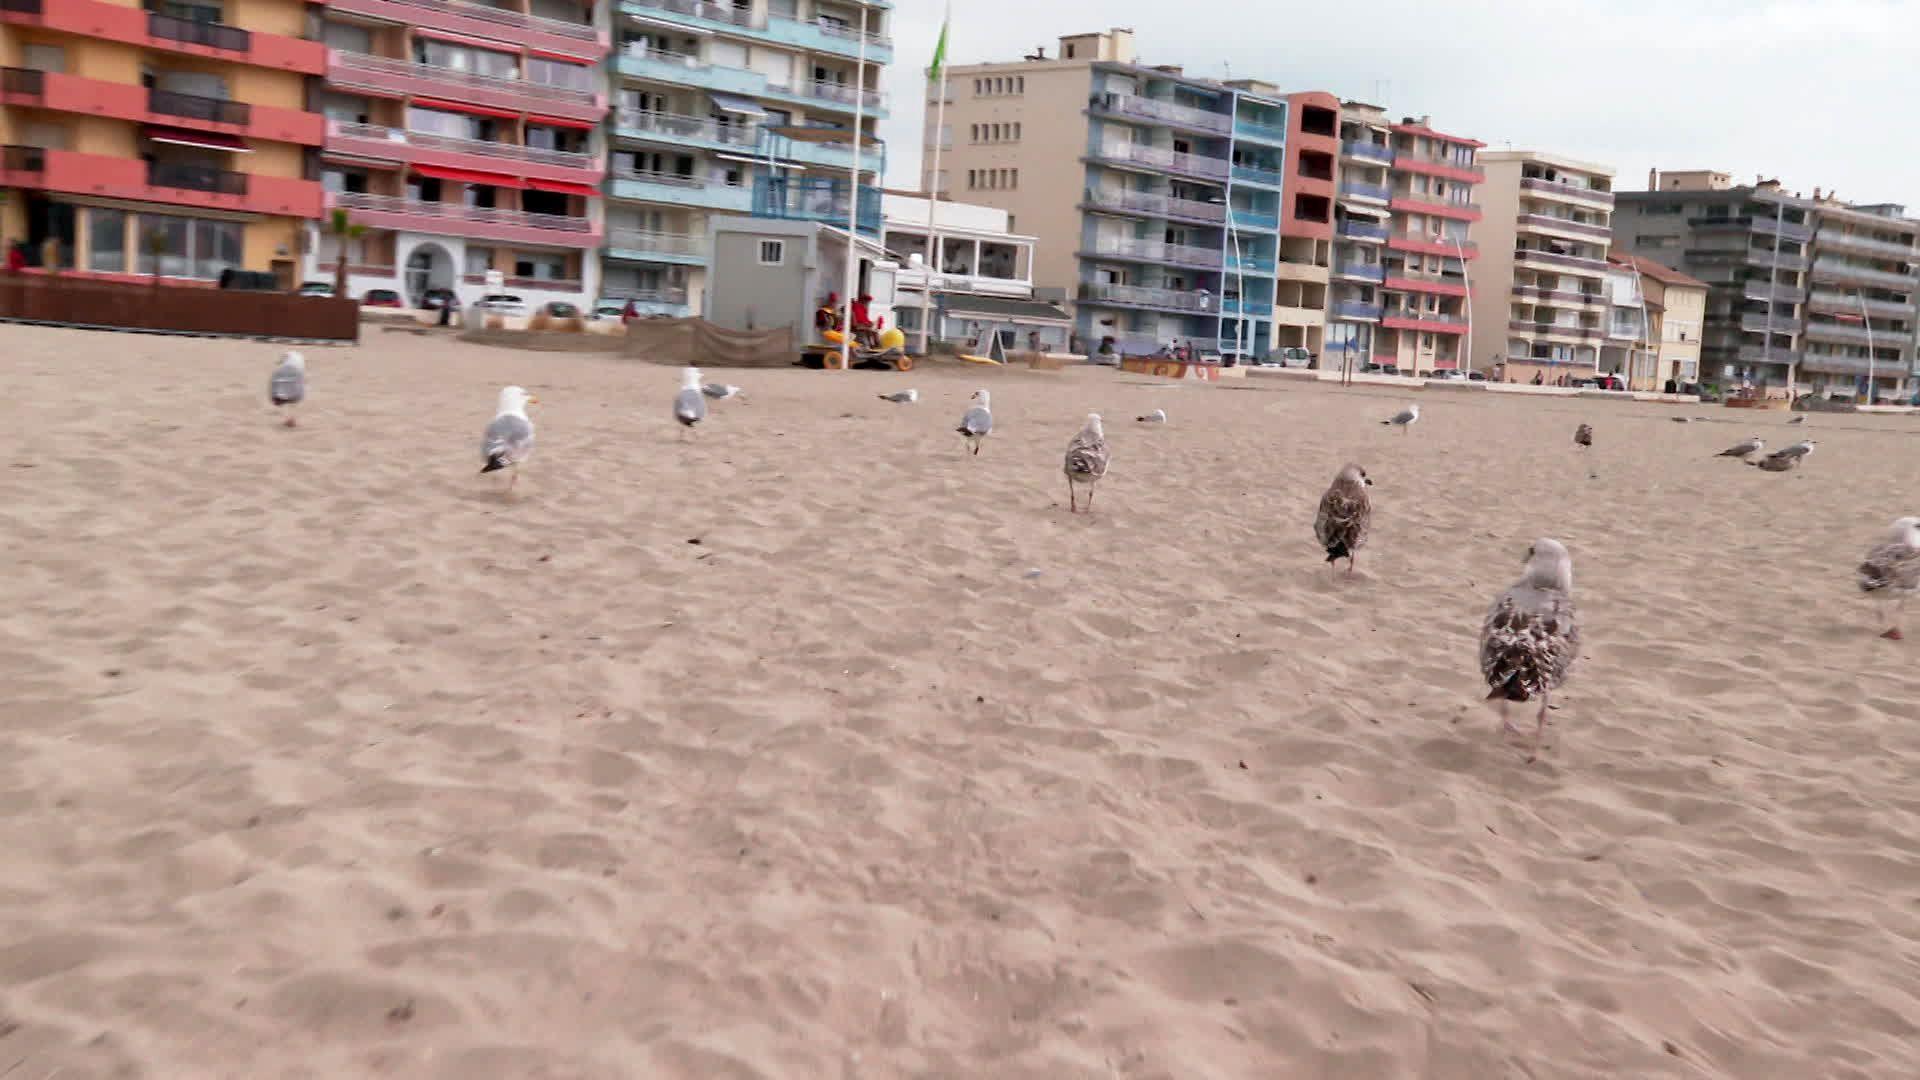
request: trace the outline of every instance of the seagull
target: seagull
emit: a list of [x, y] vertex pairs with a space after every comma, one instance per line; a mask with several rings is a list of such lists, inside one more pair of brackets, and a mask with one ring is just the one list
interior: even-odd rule
[[877, 395], [878, 399], [898, 404], [908, 404], [917, 402], [918, 394], [916, 389], [910, 389], [887, 394]]
[[1763, 450], [1765, 446], [1765, 440], [1758, 436], [1754, 435], [1731, 447], [1715, 456], [1733, 457], [1744, 459]]
[[1366, 543], [1371, 520], [1371, 498], [1367, 488], [1373, 484], [1364, 469], [1350, 462], [1340, 470], [1321, 499], [1315, 521], [1315, 537], [1325, 548], [1330, 569], [1342, 557], [1349, 559], [1349, 577], [1353, 575], [1357, 550]]
[[1899, 626], [1899, 616], [1906, 602], [1920, 587], [1920, 517], [1907, 516], [1893, 522], [1889, 540], [1871, 549], [1858, 568], [1858, 582], [1860, 590], [1882, 602], [1881, 613], [1885, 616], [1884, 601], [1891, 599], [1894, 608], [1890, 628], [1879, 636], [1892, 640], [1903, 640], [1903, 634]]
[[694, 367], [683, 368], [682, 385], [674, 400], [673, 412], [676, 419], [686, 430], [690, 430], [707, 417], [706, 397], [702, 389], [700, 370]]
[[1812, 453], [1816, 445], [1815, 440], [1802, 440], [1802, 441], [1776, 452], [1773, 457], [1785, 457], [1804, 458]]
[[1110, 459], [1110, 454], [1099, 413], [1089, 413], [1082, 428], [1069, 443], [1064, 460], [1064, 471], [1069, 482], [1070, 512], [1077, 512], [1077, 484], [1085, 484], [1088, 489], [1088, 512], [1090, 513], [1096, 483], [1106, 475]]
[[[484, 463], [481, 473], [493, 472], [522, 464], [531, 454], [534, 442], [534, 429], [526, 410], [528, 405], [538, 403], [538, 399], [517, 386], [507, 386], [500, 391], [496, 415], [485, 429], [482, 446]], [[520, 471], [516, 468], [509, 479], [508, 490], [512, 490]]]
[[270, 401], [274, 406], [288, 408], [284, 424], [289, 428], [297, 426], [293, 407], [305, 399], [305, 364], [303, 355], [296, 351], [286, 351], [270, 377]]
[[1798, 456], [1783, 456], [1779, 452], [1754, 461], [1747, 462], [1765, 471], [1780, 472], [1792, 471], [1800, 466], [1802, 458]]
[[1144, 423], [1167, 423], [1167, 416], [1164, 409], [1157, 409], [1150, 413], [1136, 417], [1136, 421]]
[[701, 391], [707, 398], [715, 400], [725, 400], [739, 395], [743, 392], [741, 387], [729, 384], [707, 383], [701, 386]]
[[1571, 596], [1572, 572], [1570, 555], [1562, 543], [1542, 537], [1529, 547], [1524, 575], [1498, 597], [1487, 614], [1480, 636], [1480, 666], [1490, 689], [1487, 700], [1500, 702], [1502, 723], [1509, 733], [1519, 733], [1507, 718], [1508, 702], [1527, 702], [1538, 695], [1540, 703], [1527, 761], [1536, 758], [1552, 691], [1564, 684], [1581, 642]]
[[1401, 411], [1390, 419], [1381, 421], [1382, 425], [1391, 425], [1401, 427], [1403, 432], [1407, 430], [1418, 421], [1420, 414], [1418, 405], [1414, 404]]
[[1574, 440], [1577, 445], [1584, 447], [1591, 447], [1593, 443], [1593, 428], [1588, 424], [1583, 423], [1578, 426], [1574, 435]]
[[1669, 417], [1673, 422], [1686, 424], [1684, 423], [1693, 423], [1692, 418], [1681, 416]]
[[974, 455], [978, 456], [981, 441], [991, 433], [993, 423], [990, 407], [990, 396], [988, 391], [984, 388], [976, 390], [971, 398], [976, 403], [965, 412], [956, 430], [965, 437]]
[[1787, 422], [1791, 425], [1805, 424], [1807, 418], [1803, 415], [1801, 416], [1797, 416]]

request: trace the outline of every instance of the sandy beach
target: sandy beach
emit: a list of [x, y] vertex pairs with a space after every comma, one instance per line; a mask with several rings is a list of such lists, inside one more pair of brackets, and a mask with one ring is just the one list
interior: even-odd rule
[[[1920, 604], [1905, 644], [1882, 640], [1852, 570], [1896, 515], [1920, 512], [1920, 419], [1774, 413], [1255, 381], [1196, 387], [1103, 371], [712, 372], [747, 389], [685, 442], [669, 412], [678, 372], [610, 357], [526, 354], [372, 332], [358, 349], [308, 348], [309, 400], [289, 431], [264, 400], [278, 346], [3, 327], [0, 629], [0, 1077], [1095, 1078], [1915, 1077], [1920, 1069]], [[1473, 655], [1481, 616], [1542, 534], [1572, 549], [1585, 644], [1536, 764], [1499, 735]], [[1352, 581], [1330, 575], [1311, 532], [1319, 494], [1348, 459], [1374, 478], [1375, 528]], [[538, 448], [511, 499], [477, 475], [480, 434], [505, 383], [537, 393]], [[1069, 516], [1060, 455], [1088, 410], [1105, 415], [1114, 461], [1091, 516]], [[1803, 470], [1774, 475], [1711, 455], [1756, 431], [1773, 445], [1819, 440]], [[952, 430], [974, 386], [991, 387], [997, 429], [976, 459]], [[1407, 435], [1377, 423], [1417, 399], [1424, 416]], [[917, 406], [875, 400], [913, 385]]]

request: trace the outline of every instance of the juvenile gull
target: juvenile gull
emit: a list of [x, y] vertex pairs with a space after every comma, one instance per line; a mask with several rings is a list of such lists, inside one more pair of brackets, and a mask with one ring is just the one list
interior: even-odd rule
[[270, 377], [270, 401], [275, 407], [286, 407], [285, 427], [297, 427], [293, 407], [305, 399], [305, 374], [304, 357], [298, 351], [286, 351]]
[[1563, 684], [1579, 649], [1579, 634], [1571, 595], [1572, 573], [1570, 556], [1562, 543], [1542, 537], [1529, 548], [1524, 576], [1495, 599], [1482, 627], [1479, 652], [1481, 670], [1490, 690], [1487, 700], [1499, 701], [1502, 722], [1507, 732], [1519, 733], [1507, 718], [1508, 703], [1541, 699], [1527, 759], [1534, 760], [1543, 731], [1551, 692]]
[[1765, 446], [1765, 440], [1756, 435], [1750, 437], [1715, 456], [1734, 457], [1744, 459], [1763, 450]]
[[688, 367], [683, 369], [682, 386], [675, 398], [673, 409], [674, 417], [685, 430], [690, 430], [708, 416], [706, 397], [702, 390], [701, 374], [698, 368]]
[[976, 403], [965, 412], [956, 430], [965, 437], [974, 455], [978, 455], [981, 442], [991, 433], [993, 423], [990, 407], [990, 394], [985, 388], [975, 390], [972, 400]]
[[1350, 462], [1340, 470], [1321, 499], [1315, 521], [1315, 537], [1325, 549], [1330, 570], [1341, 557], [1349, 559], [1349, 577], [1353, 575], [1357, 551], [1367, 540], [1371, 517], [1370, 479], [1362, 467]]
[[707, 383], [701, 386], [702, 393], [708, 398], [716, 400], [725, 400], [739, 395], [743, 392], [741, 387], [729, 384]]
[[1584, 447], [1591, 447], [1593, 443], [1593, 428], [1588, 424], [1582, 423], [1577, 428], [1574, 434], [1574, 442], [1578, 445]]
[[1163, 409], [1156, 409], [1150, 413], [1136, 417], [1138, 422], [1149, 423], [1167, 423], [1167, 415]]
[[1405, 432], [1419, 419], [1420, 413], [1418, 404], [1409, 406], [1388, 420], [1380, 421], [1384, 425], [1390, 425], [1399, 427]]
[[[1870, 550], [1858, 569], [1858, 583], [1861, 591], [1876, 600], [1882, 620], [1889, 623], [1889, 628], [1880, 636], [1893, 640], [1904, 639], [1899, 623], [1904, 604], [1920, 587], [1920, 517], [1907, 516], [1894, 521], [1888, 540]], [[1886, 605], [1890, 602], [1893, 608], [1891, 620], [1887, 619]]]
[[1106, 475], [1110, 459], [1110, 451], [1104, 435], [1101, 418], [1098, 413], [1089, 413], [1082, 428], [1069, 443], [1064, 460], [1064, 471], [1069, 482], [1070, 512], [1077, 512], [1077, 485], [1085, 485], [1088, 489], [1088, 512], [1090, 512], [1096, 483]]
[[918, 395], [916, 389], [910, 389], [887, 394], [877, 395], [878, 399], [898, 404], [907, 404], [917, 402]]
[[[534, 429], [526, 411], [528, 404], [538, 404], [538, 399], [517, 386], [507, 386], [500, 391], [496, 415], [486, 428], [483, 436], [482, 451], [484, 463], [481, 474], [520, 465], [531, 455], [534, 442]], [[517, 467], [509, 478], [508, 491], [512, 490], [519, 474]]]
[[1791, 425], [1805, 424], [1807, 418], [1803, 415], [1795, 417], [1787, 422]]
[[1800, 466], [1802, 458], [1798, 456], [1786, 456], [1776, 453], [1749, 463], [1765, 471], [1778, 472], [1785, 472], [1792, 471]]

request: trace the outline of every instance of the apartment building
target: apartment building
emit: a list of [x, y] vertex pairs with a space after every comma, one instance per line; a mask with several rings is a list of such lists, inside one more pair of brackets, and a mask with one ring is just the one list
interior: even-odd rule
[[1507, 381], [1530, 382], [1537, 375], [1550, 384], [1597, 373], [1612, 306], [1606, 287], [1614, 199], [1611, 168], [1535, 151], [1494, 151], [1477, 155], [1486, 177], [1481, 192], [1486, 214], [1475, 228], [1480, 250], [1467, 264], [1470, 289], [1483, 307], [1470, 332], [1470, 366], [1485, 370], [1498, 367]]
[[1702, 332], [1709, 286], [1648, 258], [1615, 251], [1609, 255], [1609, 292], [1613, 307], [1609, 322], [1609, 340], [1602, 348], [1601, 369], [1624, 377], [1633, 390], [1662, 390], [1667, 382], [1688, 383], [1698, 382]]
[[1327, 364], [1335, 366], [1373, 362], [1407, 371], [1451, 369], [1462, 366], [1470, 309], [1465, 266], [1478, 255], [1468, 233], [1482, 215], [1473, 193], [1485, 176], [1475, 161], [1483, 142], [1434, 130], [1426, 116], [1391, 122], [1381, 107], [1350, 101], [1340, 106], [1340, 177], [1336, 210], [1333, 286], [1328, 308]]
[[[606, 32], [593, 26], [590, 6], [577, 0], [503, 0], [497, 5], [409, 0], [331, 0], [313, 9], [316, 35], [326, 45], [326, 66], [318, 100], [327, 124], [320, 171], [328, 210], [341, 209], [367, 232], [348, 242], [349, 294], [357, 296], [372, 288], [392, 289], [417, 306], [432, 292], [450, 291], [469, 304], [502, 287], [531, 306], [557, 300], [583, 305], [592, 301], [602, 235], [599, 185], [606, 169], [596, 130], [608, 107], [598, 68], [609, 47]], [[341, 241], [316, 221], [307, 247], [306, 276], [331, 281]]]
[[1613, 227], [1620, 248], [1682, 271], [1709, 285], [1701, 344], [1701, 380], [1723, 384], [1750, 383], [1774, 395], [1806, 392], [1855, 394], [1866, 391], [1869, 372], [1878, 395], [1904, 394], [1911, 380], [1915, 356], [1916, 300], [1920, 293], [1920, 224], [1894, 204], [1847, 204], [1815, 188], [1812, 198], [1784, 190], [1776, 180], [1736, 186], [1726, 172], [1679, 171], [1650, 174], [1648, 191], [1622, 193]]
[[[1323, 352], [1335, 235], [1335, 208], [1339, 171], [1339, 101], [1334, 95], [1316, 90], [1286, 95], [1288, 124], [1286, 131], [1284, 181], [1281, 203], [1279, 258], [1275, 268], [1276, 284], [1274, 316], [1276, 348], [1303, 348], [1317, 355]], [[1273, 86], [1232, 81], [1235, 88], [1275, 96]]]
[[[1007, 211], [1011, 230], [1036, 236], [1035, 285], [1069, 290], [1081, 347], [1091, 350], [1109, 336], [1123, 352], [1148, 352], [1172, 342], [1265, 356], [1278, 341], [1276, 284], [1293, 169], [1329, 173], [1329, 162], [1311, 152], [1288, 155], [1294, 111], [1288, 97], [1249, 81], [1230, 85], [1139, 62], [1130, 30], [1060, 37], [1057, 57], [1039, 50], [1022, 61], [951, 67], [945, 131], [929, 133], [944, 144], [941, 176], [930, 176], [931, 157], [923, 165], [923, 187]], [[1285, 298], [1294, 309], [1309, 308], [1311, 301], [1294, 291]], [[1304, 218], [1331, 214], [1299, 203]], [[1307, 331], [1294, 316], [1296, 340]], [[1308, 198], [1331, 194], [1324, 186]]]
[[887, 115], [887, 99], [876, 89], [891, 58], [891, 3], [871, 0], [623, 0], [614, 18], [617, 46], [612, 69], [614, 102], [603, 294], [612, 299], [633, 300], [643, 312], [675, 315], [702, 314], [710, 257], [710, 226], [716, 218], [743, 215], [818, 221], [845, 228], [853, 209], [859, 231], [878, 236], [881, 219], [879, 181], [885, 154], [873, 131]]
[[295, 283], [303, 224], [321, 211], [322, 187], [309, 177], [308, 160], [323, 141], [324, 123], [307, 108], [307, 83], [326, 68], [326, 49], [307, 36], [307, 5], [301, 0], [166, 0], [143, 8], [125, 0], [7, 0], [0, 4], [0, 240], [26, 243], [28, 263], [62, 272], [111, 278], [159, 276], [177, 283], [212, 282], [228, 267], [277, 272], [289, 288]]

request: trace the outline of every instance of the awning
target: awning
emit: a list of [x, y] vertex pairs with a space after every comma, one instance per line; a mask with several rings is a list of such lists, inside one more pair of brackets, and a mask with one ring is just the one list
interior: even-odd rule
[[236, 136], [218, 133], [208, 133], [157, 125], [147, 125], [142, 129], [145, 136], [155, 142], [212, 150], [236, 153], [252, 152], [245, 142]]
[[538, 115], [529, 115], [526, 119], [529, 124], [584, 130], [590, 130], [597, 126], [593, 122]]
[[751, 99], [720, 92], [712, 92], [711, 96], [715, 106], [723, 111], [751, 117], [764, 118], [766, 114], [765, 109]]
[[538, 191], [591, 198], [600, 196], [600, 191], [591, 186], [568, 182], [529, 178], [526, 182], [526, 186]]
[[444, 41], [509, 56], [517, 55], [517, 48], [500, 42], [443, 31], [431, 28], [415, 26], [413, 29], [415, 36]]
[[417, 164], [411, 170], [418, 175], [445, 181], [487, 185], [518, 189], [525, 189], [528, 185], [527, 181], [510, 175]]
[[513, 111], [430, 98], [414, 97], [410, 103], [418, 107], [460, 112], [475, 115], [516, 120], [521, 114]]
[[591, 58], [529, 47], [526, 51], [529, 56], [586, 67], [594, 67], [594, 62]]

